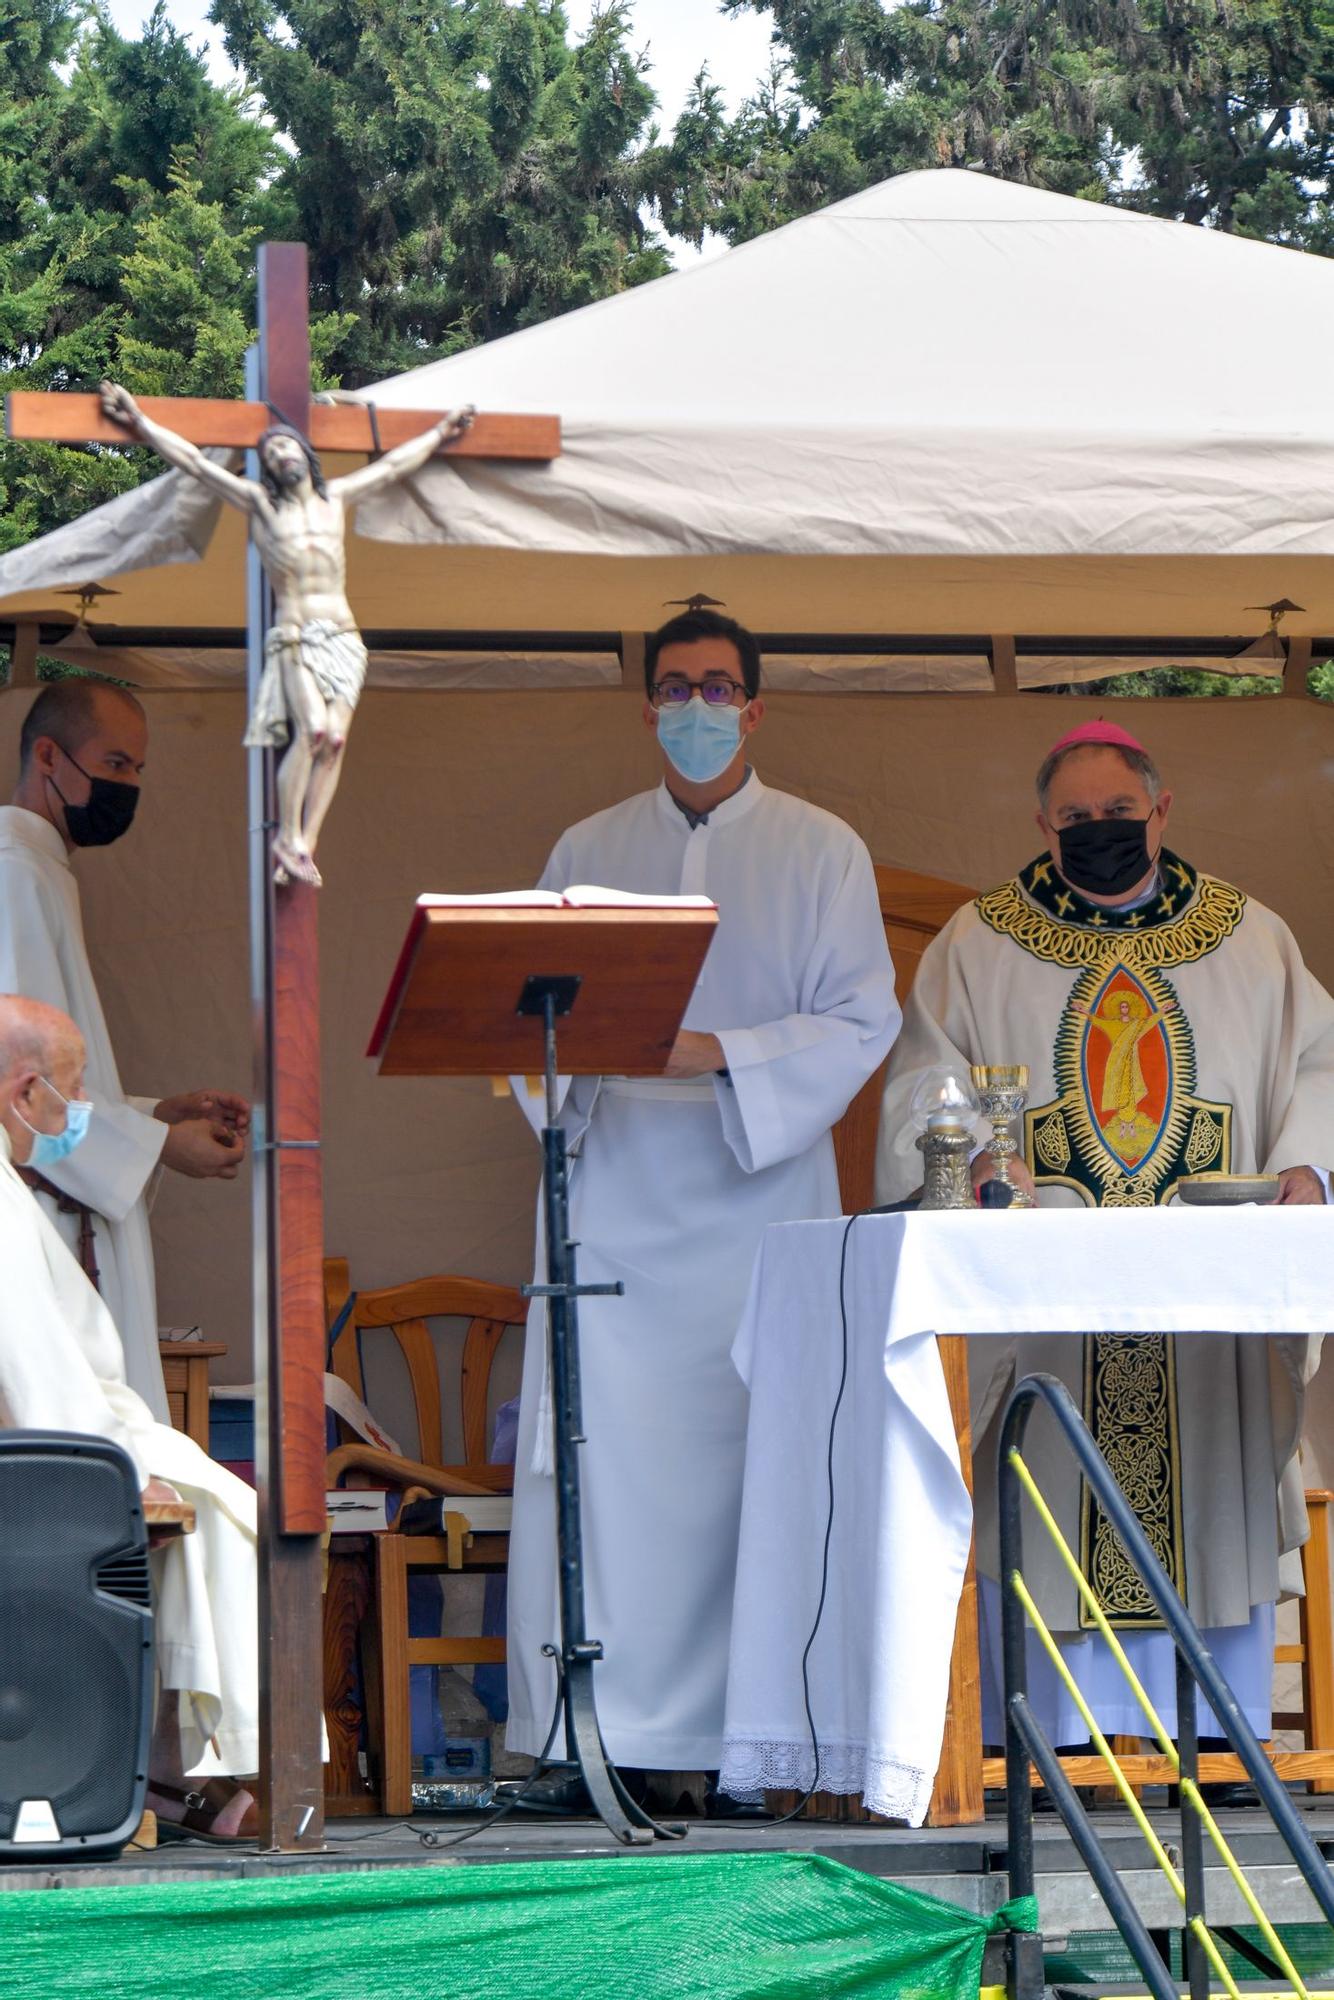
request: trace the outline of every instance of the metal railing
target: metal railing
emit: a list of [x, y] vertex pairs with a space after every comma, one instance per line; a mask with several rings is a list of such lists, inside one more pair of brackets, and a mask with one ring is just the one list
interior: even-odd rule
[[[1202, 1692], [1324, 1917], [1334, 1926], [1334, 1882], [1329, 1869], [1151, 1545], [1063, 1383], [1041, 1373], [1020, 1380], [1010, 1398], [1002, 1423], [999, 1479], [1009, 1876], [1011, 1897], [1035, 1894], [1031, 1775], [1035, 1768], [1154, 2000], [1179, 2000], [1179, 1989], [1027, 1700], [1026, 1628], [1030, 1622], [1084, 1721], [1113, 1782], [1183, 1908], [1186, 1971], [1191, 2000], [1209, 2000], [1211, 1974], [1234, 1999], [1239, 1992], [1205, 1917], [1205, 1838], [1214, 1844], [1261, 1932], [1269, 1957], [1299, 2000], [1306, 2000], [1306, 1988], [1229, 1848], [1199, 1790], [1196, 1696]], [[1180, 1794], [1182, 1867], [1178, 1872], [1098, 1726], [1023, 1578], [1022, 1500], [1026, 1495], [1050, 1535], [1086, 1609], [1132, 1689], [1160, 1750], [1176, 1771]], [[1173, 1640], [1176, 1656], [1177, 1725], [1175, 1742], [1156, 1712], [1023, 1459], [1021, 1446], [1037, 1403], [1045, 1404]], [[1013, 1932], [1010, 1941], [1007, 1984], [1010, 2000], [1042, 2000], [1042, 1937]], [[1234, 1946], [1242, 1943], [1231, 1931], [1218, 1933]]]

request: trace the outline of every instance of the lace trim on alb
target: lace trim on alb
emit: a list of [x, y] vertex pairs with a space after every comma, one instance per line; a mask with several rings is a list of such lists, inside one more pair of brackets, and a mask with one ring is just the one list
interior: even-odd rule
[[[861, 1743], [820, 1743], [819, 1791], [837, 1794], [861, 1794], [866, 1808], [887, 1817], [920, 1824], [931, 1798], [934, 1774], [896, 1759], [869, 1755]], [[765, 1791], [803, 1791], [813, 1782], [815, 1761], [810, 1739], [798, 1741], [729, 1739], [725, 1745], [718, 1788], [734, 1798]]]

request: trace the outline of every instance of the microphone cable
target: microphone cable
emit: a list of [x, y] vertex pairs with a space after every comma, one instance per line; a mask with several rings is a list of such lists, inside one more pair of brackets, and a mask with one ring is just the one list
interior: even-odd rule
[[[822, 1551], [819, 1595], [814, 1619], [802, 1653], [801, 1664], [803, 1703], [813, 1759], [812, 1780], [793, 1807], [770, 1822], [771, 1826], [781, 1826], [800, 1816], [820, 1786], [821, 1748], [811, 1700], [809, 1661], [820, 1630], [828, 1594], [830, 1552], [835, 1511], [835, 1444], [838, 1420], [846, 1390], [849, 1365], [849, 1330], [846, 1288], [848, 1250], [853, 1227], [859, 1220], [878, 1215], [915, 1212], [920, 1206], [920, 1193], [906, 1200], [863, 1209], [846, 1218], [840, 1248], [838, 1288], [840, 1331], [840, 1360], [837, 1390], [830, 1417], [826, 1445], [827, 1507]], [[979, 1207], [1006, 1207], [1013, 1201], [1013, 1193], [1003, 1182], [985, 1181], [978, 1193]]]
[[820, 1585], [815, 1616], [802, 1653], [801, 1668], [803, 1702], [813, 1759], [812, 1781], [793, 1806], [770, 1823], [777, 1828], [801, 1815], [820, 1785], [821, 1749], [811, 1698], [809, 1662], [819, 1633], [828, 1593], [830, 1553], [835, 1512], [835, 1444], [838, 1420], [846, 1389], [849, 1363], [849, 1335], [846, 1293], [846, 1272], [849, 1244], [854, 1224], [865, 1216], [906, 1210], [916, 1206], [916, 1201], [860, 1210], [846, 1218], [840, 1246], [839, 1269], [840, 1360], [837, 1390], [830, 1417], [826, 1445], [827, 1507], [822, 1549]]

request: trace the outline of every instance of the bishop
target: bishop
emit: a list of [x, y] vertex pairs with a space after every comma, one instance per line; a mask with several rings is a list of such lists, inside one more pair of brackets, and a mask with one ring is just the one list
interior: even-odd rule
[[[1036, 776], [1041, 851], [1018, 875], [960, 909], [923, 956], [888, 1073], [879, 1141], [878, 1199], [907, 1196], [919, 1174], [907, 1107], [924, 1068], [1023, 1062], [1031, 1075], [1024, 1135], [1028, 1177], [1042, 1207], [1151, 1206], [1171, 1201], [1184, 1174], [1273, 1172], [1282, 1203], [1324, 1203], [1334, 1134], [1334, 1003], [1304, 964], [1296, 942], [1278, 915], [1164, 844], [1172, 798], [1147, 750], [1117, 724], [1084, 724], [1053, 745]], [[1046, 1371], [1067, 1382], [1112, 1463], [1135, 1466], [1134, 1505], [1259, 1735], [1269, 1735], [1275, 1601], [1301, 1584], [1298, 1551], [1307, 1531], [1298, 1454], [1305, 1385], [1319, 1357], [1315, 1339], [1096, 1335], [1086, 1349], [1058, 1334], [976, 1343], [972, 1381], [983, 1630], [984, 1729], [1000, 1741], [995, 1451], [1005, 1393], [1017, 1375]], [[1170, 1646], [1107, 1521], [1081, 1503], [1078, 1477], [1065, 1455], [1043, 1467], [1044, 1488], [1154, 1699], [1169, 1718], [1176, 1713]], [[1095, 1633], [1082, 1632], [1075, 1591], [1045, 1537], [1031, 1545], [1037, 1599], [1104, 1731], [1140, 1735], [1141, 1714]], [[1056, 1743], [1082, 1742], [1088, 1733], [1051, 1671], [1035, 1660], [1030, 1681], [1036, 1711]], [[1134, 1270], [1090, 1270], [1089, 1285], [1134, 1290]], [[1022, 1257], [1023, 1215], [1015, 1216], [1015, 1252]], [[990, 1172], [980, 1153], [974, 1178]]]

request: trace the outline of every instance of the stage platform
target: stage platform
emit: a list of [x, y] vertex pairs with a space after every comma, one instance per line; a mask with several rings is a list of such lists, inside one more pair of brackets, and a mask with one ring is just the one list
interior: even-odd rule
[[[1008, 1900], [1003, 1816], [970, 1827], [937, 1830], [805, 1821], [783, 1824], [691, 1820], [685, 1840], [628, 1850], [609, 1838], [597, 1822], [546, 1819], [516, 1814], [459, 1845], [450, 1846], [467, 1822], [420, 1817], [406, 1823], [366, 1819], [330, 1821], [323, 1851], [284, 1856], [179, 1843], [141, 1852], [129, 1848], [115, 1861], [77, 1865], [0, 1866], [0, 1890], [64, 1889], [213, 1881], [237, 1882], [410, 1867], [484, 1867], [489, 1864], [618, 1858], [632, 1868], [671, 1854], [817, 1854], [881, 1879], [897, 1882], [986, 1917]], [[1111, 1929], [1110, 1919], [1058, 1819], [1040, 1813], [1035, 1820], [1040, 1924], [1047, 1939]], [[1220, 1811], [1220, 1824], [1273, 1922], [1318, 1923], [1320, 1915], [1267, 1818], [1257, 1808]], [[1179, 1925], [1180, 1908], [1124, 1810], [1096, 1811], [1095, 1824], [1149, 1927]], [[1207, 1908], [1214, 1923], [1245, 1924], [1250, 1916], [1226, 1871], [1218, 1864], [1207, 1870]], [[1298, 1807], [1325, 1857], [1334, 1865], [1334, 1800], [1297, 1798]], [[1150, 1809], [1150, 1817], [1175, 1861], [1180, 1830], [1176, 1813]]]

